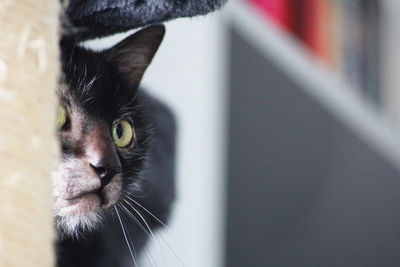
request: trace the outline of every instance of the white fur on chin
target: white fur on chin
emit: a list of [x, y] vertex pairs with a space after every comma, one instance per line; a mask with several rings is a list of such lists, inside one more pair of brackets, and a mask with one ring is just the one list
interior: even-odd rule
[[53, 207], [56, 219], [56, 226], [60, 232], [64, 233], [70, 236], [79, 236], [80, 232], [90, 231], [96, 228], [101, 224], [105, 209], [115, 204], [119, 199], [121, 192], [122, 177], [119, 175], [115, 176], [111, 182], [102, 190], [105, 202], [102, 207], [101, 201], [99, 196], [95, 194], [91, 194], [75, 199], [71, 199], [83, 192], [87, 192], [100, 187], [100, 181], [96, 173], [92, 173], [90, 168], [86, 168], [86, 164], [81, 161], [74, 159], [66, 159], [58, 165], [58, 168], [52, 173], [54, 202]]
[[57, 216], [56, 226], [61, 232], [65, 233], [70, 236], [79, 236], [79, 233], [83, 231], [91, 231], [99, 226], [101, 223], [102, 215], [98, 212], [93, 212], [86, 214], [76, 214], [65, 216]]

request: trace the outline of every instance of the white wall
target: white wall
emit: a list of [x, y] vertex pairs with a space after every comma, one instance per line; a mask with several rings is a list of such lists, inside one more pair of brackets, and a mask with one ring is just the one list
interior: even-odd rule
[[[224, 211], [223, 181], [224, 173], [224, 150], [225, 138], [224, 133], [225, 121], [225, 92], [223, 74], [223, 40], [222, 27], [217, 13], [206, 17], [191, 19], [183, 19], [168, 23], [166, 37], [160, 50], [145, 77], [143, 84], [172, 107], [176, 113], [179, 129], [178, 141], [177, 182], [178, 196], [172, 221], [169, 230], [161, 232], [177, 256], [183, 262], [184, 266], [197, 267], [218, 267], [223, 266], [223, 237], [222, 218]], [[162, 245], [164, 266], [181, 266], [175, 256], [166, 247]], [[153, 244], [152, 251], [158, 252]], [[153, 254], [156, 258], [159, 254]]]
[[[175, 207], [169, 228], [161, 232], [162, 238], [149, 246], [149, 255], [144, 255], [141, 266], [181, 266], [200, 267], [223, 267], [223, 216], [225, 211], [224, 206], [224, 171], [225, 129], [226, 91], [224, 81], [224, 58], [226, 50], [221, 20], [218, 12], [211, 15], [190, 19], [181, 19], [167, 23], [167, 29], [166, 36], [153, 62], [147, 71], [142, 84], [158, 97], [162, 99], [173, 109], [176, 114], [179, 132], [177, 141], [178, 147], [177, 170], [176, 176], [178, 193]], [[91, 46], [100, 47], [106, 47], [120, 39], [125, 35], [119, 35], [118, 37], [108, 38], [100, 43], [92, 43]]]

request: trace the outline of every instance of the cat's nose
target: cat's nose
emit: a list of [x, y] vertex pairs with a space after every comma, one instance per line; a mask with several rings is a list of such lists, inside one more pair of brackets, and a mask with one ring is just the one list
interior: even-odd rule
[[88, 132], [86, 137], [84, 146], [86, 147], [85, 153], [86, 159], [92, 168], [97, 174], [101, 181], [101, 189], [111, 182], [113, 177], [117, 174], [121, 172], [121, 163], [115, 147], [114, 142], [109, 132], [107, 124], [103, 122], [97, 122], [90, 126], [91, 131]]
[[101, 183], [101, 188], [105, 187], [106, 185], [110, 183], [113, 177], [117, 174], [121, 172], [121, 167], [119, 163], [119, 166], [114, 166], [102, 163], [95, 164], [97, 165], [90, 164], [91, 166], [95, 171], [98, 175], [100, 179]]

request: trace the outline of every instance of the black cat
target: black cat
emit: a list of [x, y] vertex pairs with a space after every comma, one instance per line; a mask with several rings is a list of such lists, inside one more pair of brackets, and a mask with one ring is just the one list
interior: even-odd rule
[[57, 243], [57, 263], [58, 267], [123, 266], [133, 266], [152, 230], [166, 222], [169, 215], [174, 197], [174, 185], [173, 178], [174, 166], [175, 126], [172, 114], [164, 105], [138, 88], [142, 76], [157, 50], [164, 36], [164, 26], [156, 25], [139, 31], [108, 50], [101, 52], [88, 51], [67, 40], [61, 43], [63, 71], [61, 86], [59, 91], [60, 105], [58, 117], [58, 130], [63, 156], [53, 175], [54, 193], [54, 209], [59, 236]]

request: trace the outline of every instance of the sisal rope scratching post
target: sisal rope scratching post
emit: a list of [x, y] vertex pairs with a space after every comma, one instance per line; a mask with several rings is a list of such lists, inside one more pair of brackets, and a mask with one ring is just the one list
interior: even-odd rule
[[50, 172], [58, 151], [55, 134], [55, 116], [57, 79], [59, 70], [58, 45], [58, 26], [59, 2], [54, 0], [0, 0], [0, 165], [0, 266], [14, 267], [37, 266], [44, 267], [53, 266], [54, 262], [53, 243], [53, 217], [51, 207], [52, 200]]

